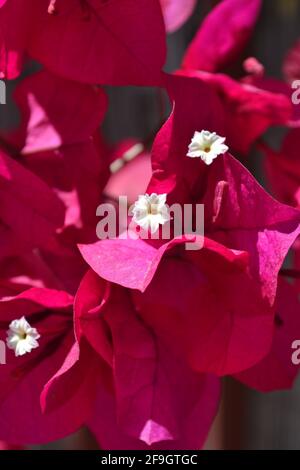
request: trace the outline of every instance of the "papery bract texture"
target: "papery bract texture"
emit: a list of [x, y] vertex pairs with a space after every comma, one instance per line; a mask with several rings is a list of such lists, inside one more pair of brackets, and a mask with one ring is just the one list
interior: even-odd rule
[[262, 361], [252, 368], [236, 375], [235, 378], [251, 388], [264, 392], [291, 388], [299, 371], [299, 365], [292, 362], [293, 351], [292, 346], [295, 340], [299, 340], [300, 329], [299, 304], [298, 291], [290, 284], [283, 280], [279, 283], [276, 303], [275, 330], [272, 347], [270, 352]]
[[[213, 110], [205, 111], [206, 115], [215, 116], [219, 115], [215, 122], [218, 129], [222, 124], [223, 132], [231, 149], [246, 156], [254, 142], [267, 130], [272, 126], [289, 124], [292, 119], [293, 109], [290, 98], [285, 94], [285, 90], [264, 90], [256, 86], [236, 81], [224, 74], [215, 74], [190, 70], [179, 70], [176, 77], [167, 76], [166, 85], [172, 100], [178, 105], [188, 107], [184, 102], [184, 97], [190, 94], [194, 96], [193, 104], [195, 99], [200, 101], [201, 88], [203, 95], [199, 108], [191, 107], [190, 114], [196, 115], [203, 111], [204, 106], [214, 106]], [[212, 95], [214, 100], [212, 103]], [[191, 117], [191, 121], [195, 118]]]
[[[188, 82], [196, 97], [207, 103], [218, 104], [218, 99], [205, 82], [183, 77], [171, 77], [175, 103], [172, 115], [160, 131], [155, 141], [152, 154], [153, 176], [146, 193], [167, 194], [167, 203], [192, 204], [205, 204], [205, 231], [204, 248], [197, 252], [184, 252], [182, 245], [187, 241], [187, 236], [165, 243], [161, 240], [155, 244], [140, 240], [132, 240], [129, 233], [116, 240], [108, 240], [80, 247], [85, 260], [103, 278], [131, 289], [140, 289], [144, 294], [135, 297], [144, 318], [173, 350], [177, 348], [185, 354], [195, 370], [223, 375], [234, 373], [247, 368], [250, 363], [254, 365], [268, 353], [271, 346], [274, 326], [274, 306], [278, 274], [289, 249], [300, 232], [300, 216], [299, 211], [279, 203], [268, 195], [244, 166], [228, 154], [218, 156], [210, 167], [198, 159], [188, 159], [186, 155], [189, 143], [196, 130], [207, 129], [214, 130], [222, 135], [222, 118], [217, 107], [205, 106], [203, 113], [183, 94], [179, 84]], [[169, 249], [178, 263], [173, 265], [168, 259]], [[218, 302], [213, 294], [218, 291]], [[248, 341], [247, 352], [243, 349]], [[250, 292], [251, 302], [247, 301]]]
[[[11, 282], [3, 284], [4, 280], [0, 280], [2, 285], [0, 303], [1, 327], [0, 335], [2, 340], [5, 340], [6, 331], [11, 321], [24, 315], [31, 325], [36, 328], [40, 336], [38, 348], [21, 357], [15, 357], [13, 350], [7, 350], [6, 365], [1, 367], [0, 376], [1, 389], [0, 396], [1, 421], [0, 437], [14, 444], [31, 444], [47, 442], [60, 438], [76, 430], [82, 423], [81, 415], [84, 411], [82, 407], [76, 416], [70, 413], [69, 419], [65, 420], [61, 409], [47, 416], [43, 415], [39, 403], [39, 397], [44, 385], [62, 363], [74, 341], [74, 335], [72, 329], [72, 296], [62, 291], [42, 288], [26, 288]], [[70, 400], [67, 406], [70, 411], [74, 408], [74, 401]]]
[[[41, 63], [52, 72], [69, 79], [94, 84], [127, 85], [156, 85], [160, 83], [160, 72], [165, 60], [165, 29], [159, 0], [112, 0], [105, 2], [94, 0], [71, 0], [57, 1], [53, 10], [49, 12], [49, 0], [9, 0], [0, 13], [0, 22], [3, 38], [0, 38], [1, 64], [2, 73], [9, 78], [16, 76], [14, 64], [15, 54], [19, 56], [22, 50]], [[17, 31], [15, 29], [14, 21], [17, 21]], [[8, 29], [2, 27], [5, 21]]]
[[4, 140], [14, 149], [21, 153], [20, 161], [49, 185], [62, 201], [66, 209], [64, 228], [73, 227], [80, 231], [94, 230], [96, 223], [95, 211], [101, 200], [101, 193], [108, 178], [108, 159], [98, 147], [93, 136], [102, 122], [107, 108], [107, 99], [102, 89], [66, 80], [45, 71], [41, 71], [27, 78], [16, 89], [15, 98], [21, 112], [22, 118], [20, 127], [15, 131], [3, 136]]
[[167, 32], [171, 33], [175, 31], [181, 27], [187, 20], [191, 15], [196, 5], [196, 0], [160, 0], [164, 16]]
[[261, 8], [261, 0], [222, 0], [205, 19], [194, 39], [188, 48], [183, 61], [183, 68], [213, 72], [218, 71], [235, 60], [246, 44], [253, 30]]
[[145, 325], [135, 308], [129, 290], [109, 284], [90, 270], [83, 280], [76, 297], [75, 308], [75, 326], [80, 349], [77, 362], [70, 363], [48, 383], [43, 394], [43, 401], [46, 407], [55, 406], [56, 397], [62, 395], [63, 385], [74, 383], [76, 376], [87, 361], [94, 364], [94, 370], [102, 369], [102, 373], [93, 375], [93, 379], [98, 385], [98, 398], [94, 404], [95, 412], [89, 420], [90, 426], [104, 449], [159, 448], [176, 449], [183, 448], [199, 448], [203, 443], [217, 408], [219, 393], [219, 384], [215, 377], [192, 372], [184, 361], [172, 353], [151, 328]]
[[1, 240], [0, 257], [20, 252], [25, 248], [40, 246], [48, 242], [50, 238], [54, 236], [56, 230], [62, 226], [64, 213], [62, 204], [50, 188], [38, 177], [23, 167], [16, 161], [0, 150], [0, 224]]

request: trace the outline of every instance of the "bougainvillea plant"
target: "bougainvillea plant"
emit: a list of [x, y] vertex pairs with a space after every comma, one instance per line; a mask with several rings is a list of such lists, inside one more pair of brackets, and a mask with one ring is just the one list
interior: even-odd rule
[[[287, 54], [282, 82], [266, 76], [263, 64], [251, 56], [242, 63], [241, 56], [255, 28], [263, 0], [220, 0], [200, 25], [177, 70], [165, 73], [166, 35], [177, 30], [192, 16], [197, 0], [0, 0], [0, 78], [8, 81], [19, 77], [12, 99], [20, 112], [18, 127], [0, 133], [0, 338], [1, 344], [0, 389], [0, 448], [15, 448], [62, 439], [84, 426], [90, 429], [102, 449], [202, 449], [216, 416], [221, 397], [223, 377], [229, 376], [261, 392], [291, 388], [298, 373], [298, 361], [293, 361], [293, 343], [300, 338], [299, 280], [300, 276], [300, 173], [297, 151], [300, 142], [299, 111], [291, 99], [292, 81], [300, 78], [299, 43]], [[112, 144], [100, 128], [110, 107], [104, 86], [153, 86], [170, 101], [170, 112], [149, 143], [129, 139]], [[271, 196], [250, 171], [253, 148], [265, 155], [265, 176]], [[264, 132], [277, 125], [287, 132], [281, 148], [276, 150], [264, 141]], [[243, 63], [243, 74], [226, 74], [233, 64]], [[109, 211], [118, 227], [109, 235]], [[117, 202], [126, 197], [125, 218], [120, 220], [125, 208]]]

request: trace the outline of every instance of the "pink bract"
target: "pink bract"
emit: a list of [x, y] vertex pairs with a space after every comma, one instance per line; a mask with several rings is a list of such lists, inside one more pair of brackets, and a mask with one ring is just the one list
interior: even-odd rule
[[1, 199], [0, 212], [0, 236], [1, 240], [0, 257], [20, 252], [25, 249], [31, 247], [40, 246], [48, 242], [54, 235], [56, 230], [62, 226], [64, 213], [62, 204], [50, 188], [39, 178], [26, 169], [4, 152], [0, 150], [0, 195]]
[[181, 27], [188, 19], [192, 14], [197, 2], [196, 0], [160, 0], [164, 16], [167, 32], [171, 33], [175, 31]]
[[71, 0], [58, 0], [53, 8], [49, 9], [50, 0], [9, 0], [0, 11], [0, 64], [2, 73], [8, 78], [14, 78], [20, 70], [20, 58], [23, 52], [40, 62], [52, 72], [66, 78], [91, 84], [132, 85], [158, 85], [161, 81], [160, 72], [165, 60], [165, 29], [159, 0], [129, 0], [104, 2], [96, 0], [75, 1]]
[[[204, 248], [197, 252], [183, 252], [185, 238], [152, 244], [145, 241], [120, 238], [80, 247], [85, 260], [103, 278], [131, 289], [138, 289], [144, 293], [136, 296], [145, 320], [161, 335], [174, 351], [179, 350], [186, 354], [195, 370], [223, 375], [240, 371], [257, 362], [269, 351], [273, 335], [274, 309], [278, 273], [288, 251], [300, 232], [300, 213], [294, 209], [279, 203], [269, 196], [246, 169], [229, 154], [220, 157], [208, 168], [200, 159], [188, 159], [186, 155], [189, 143], [196, 130], [209, 129], [222, 133], [222, 117], [217, 111], [218, 100], [205, 82], [179, 77], [173, 77], [174, 109], [169, 119], [157, 135], [152, 152], [153, 177], [146, 192], [167, 193], [169, 203], [201, 203], [205, 205], [205, 235]], [[190, 90], [194, 97], [206, 103], [202, 112], [182, 93], [183, 89]], [[189, 80], [190, 88], [177, 85]], [[204, 311], [210, 311], [209, 315], [201, 315], [201, 305]], [[218, 305], [213, 295], [214, 291], [218, 292]], [[247, 353], [243, 350], [245, 342], [248, 341]], [[174, 260], [174, 267], [169, 259], [171, 255]]]
[[[0, 376], [1, 390], [0, 396], [1, 422], [0, 438], [5, 439], [14, 444], [31, 444], [51, 441], [59, 438], [77, 429], [83, 423], [78, 416], [73, 416], [72, 420], [65, 421], [60, 411], [48, 416], [43, 415], [39, 405], [39, 396], [45, 383], [60, 365], [67, 354], [74, 340], [72, 329], [72, 308], [73, 298], [66, 292], [43, 288], [29, 288], [1, 279], [1, 294], [0, 303], [1, 325], [0, 335], [3, 341], [6, 337], [6, 331], [11, 321], [24, 315], [29, 323], [37, 329], [41, 337], [39, 341], [39, 347], [30, 353], [20, 357], [15, 357], [13, 350], [7, 350], [6, 365], [2, 367]], [[73, 409], [72, 400], [68, 403], [69, 409]]]
[[292, 363], [292, 355], [293, 351], [292, 346], [294, 341], [298, 339], [300, 330], [299, 305], [298, 291], [292, 285], [282, 279], [279, 283], [276, 302], [275, 331], [272, 347], [270, 352], [262, 361], [252, 368], [236, 375], [235, 378], [246, 385], [262, 392], [267, 392], [271, 391], [291, 388], [296, 378], [299, 371], [299, 365]]
[[96, 222], [95, 212], [101, 201], [101, 193], [108, 178], [108, 159], [105, 155], [103, 150], [99, 148], [94, 137], [104, 118], [107, 107], [107, 99], [102, 89], [66, 80], [45, 71], [31, 75], [16, 88], [15, 99], [20, 109], [22, 118], [21, 125], [16, 131], [3, 135], [4, 139], [14, 151], [21, 153], [20, 162], [47, 183], [62, 201], [66, 209], [64, 228], [73, 227], [81, 231], [93, 228], [93, 233]]
[[189, 69], [216, 72], [236, 59], [245, 46], [252, 33], [261, 8], [262, 0], [222, 0], [205, 19], [200, 27], [198, 32], [188, 48], [183, 61], [183, 69]]
[[219, 393], [219, 384], [216, 378], [195, 373], [190, 370], [183, 360], [173, 354], [150, 327], [144, 324], [135, 308], [129, 292], [121, 287], [110, 285], [90, 270], [83, 280], [76, 297], [75, 308], [75, 327], [80, 349], [63, 367], [46, 386], [42, 398], [43, 406], [47, 409], [57, 406], [56, 400], [59, 396], [64, 403], [66, 399], [63, 392], [67, 388], [73, 391], [75, 383], [83, 379], [81, 373], [88, 363], [93, 364], [93, 371], [98, 370], [98, 375], [84, 376], [98, 385], [98, 399], [92, 404], [96, 412], [88, 421], [100, 444], [104, 449], [157, 448], [179, 449], [182, 445], [185, 448], [199, 448], [203, 443], [217, 408]]

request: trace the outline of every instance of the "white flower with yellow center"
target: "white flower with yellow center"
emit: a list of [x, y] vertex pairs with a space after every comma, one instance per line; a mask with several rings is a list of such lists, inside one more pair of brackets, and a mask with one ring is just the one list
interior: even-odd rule
[[169, 208], [166, 204], [167, 195], [163, 194], [159, 195], [155, 193], [150, 194], [152, 195], [144, 194], [146, 195], [140, 195], [134, 205], [132, 210], [133, 216], [133, 221], [144, 230], [150, 230], [153, 234], [159, 229], [159, 225], [163, 225], [170, 220]]
[[31, 327], [24, 316], [19, 319], [14, 320], [10, 323], [9, 328], [7, 332], [7, 338], [6, 342], [8, 348], [15, 351], [15, 356], [22, 356], [31, 351], [39, 346], [38, 340], [40, 337], [36, 328]]
[[204, 130], [200, 132], [196, 131], [189, 146], [187, 156], [191, 158], [199, 158], [203, 161], [209, 166], [217, 156], [223, 154], [227, 152], [229, 148], [224, 143], [226, 139], [216, 134], [216, 132], [211, 132]]

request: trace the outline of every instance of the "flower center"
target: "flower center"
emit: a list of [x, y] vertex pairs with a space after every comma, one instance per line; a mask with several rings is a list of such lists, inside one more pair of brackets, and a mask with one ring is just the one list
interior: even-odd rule
[[145, 230], [150, 230], [153, 234], [159, 229], [159, 225], [163, 225], [170, 220], [169, 208], [166, 203], [166, 194], [159, 195], [154, 193], [150, 195], [147, 194], [139, 196], [138, 200], [135, 203], [132, 211], [133, 215], [133, 221], [139, 226]]
[[149, 208], [148, 209], [148, 214], [151, 215], [157, 215], [159, 213], [157, 204], [150, 204]]
[[202, 130], [201, 132], [196, 131], [189, 145], [188, 150], [187, 156], [191, 158], [200, 158], [205, 164], [210, 165], [218, 156], [223, 154], [227, 152], [229, 148], [225, 144], [225, 138], [220, 136], [215, 133], [217, 132], [211, 132], [206, 130]]

